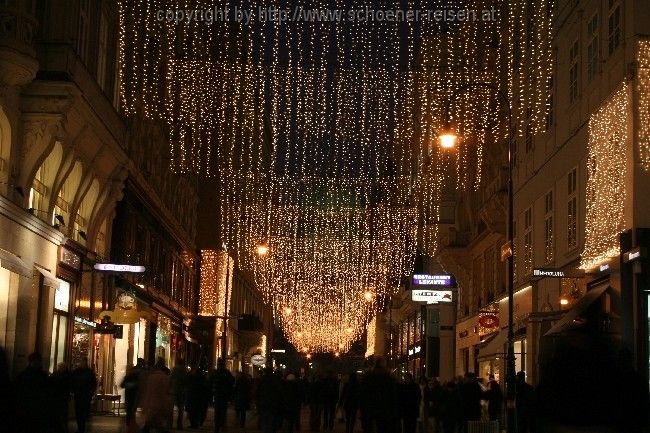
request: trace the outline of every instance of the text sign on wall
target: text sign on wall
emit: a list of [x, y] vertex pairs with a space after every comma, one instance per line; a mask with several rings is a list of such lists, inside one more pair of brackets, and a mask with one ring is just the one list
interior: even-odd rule
[[544, 278], [579, 278], [584, 277], [584, 271], [579, 269], [574, 269], [566, 271], [560, 269], [538, 268], [533, 268], [533, 277]]
[[98, 263], [94, 265], [94, 269], [98, 271], [117, 272], [140, 273], [145, 272], [145, 267], [143, 266], [130, 265], [118, 264], [102, 263]]
[[412, 301], [419, 302], [425, 302], [429, 304], [444, 302], [452, 302], [452, 290], [441, 290], [419, 289], [413, 289], [411, 292], [411, 297]]
[[453, 275], [449, 274], [414, 274], [412, 277], [412, 286], [425, 286], [448, 287], [455, 287], [455, 281]]

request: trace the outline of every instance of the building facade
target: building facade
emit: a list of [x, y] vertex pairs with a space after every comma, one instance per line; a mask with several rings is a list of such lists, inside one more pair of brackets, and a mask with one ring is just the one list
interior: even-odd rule
[[[166, 340], [180, 351], [184, 346], [180, 331], [183, 319], [196, 313], [198, 298], [197, 254], [194, 244], [197, 197], [192, 180], [171, 174], [160, 152], [166, 145], [164, 133], [140, 119], [127, 119], [119, 110], [118, 19], [116, 3], [105, 1], [92, 5], [87, 1], [18, 1], [6, 2], [1, 11], [9, 23], [0, 36], [0, 152], [0, 344], [6, 349], [13, 374], [25, 368], [28, 354], [40, 351], [50, 372], [60, 361], [72, 365], [86, 357], [98, 372], [102, 394], [117, 394], [120, 373], [141, 354], [150, 359], [159, 352], [154, 337], [157, 328], [171, 329]], [[105, 314], [120, 309], [137, 311], [140, 317], [112, 321], [122, 327], [121, 336], [99, 334], [98, 325]], [[108, 262], [146, 266], [146, 272], [137, 277], [94, 271], [94, 264]], [[139, 330], [141, 317], [148, 322]], [[145, 327], [152, 342], [146, 341]]]

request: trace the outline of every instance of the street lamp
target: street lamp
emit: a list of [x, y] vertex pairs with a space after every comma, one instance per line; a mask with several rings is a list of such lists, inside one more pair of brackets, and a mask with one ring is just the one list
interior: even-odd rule
[[470, 82], [459, 87], [452, 93], [445, 105], [445, 128], [438, 133], [440, 148], [449, 149], [456, 147], [458, 135], [451, 126], [450, 120], [450, 103], [463, 92], [473, 88], [486, 88], [495, 92], [503, 104], [507, 107], [508, 123], [507, 135], [508, 143], [508, 212], [507, 237], [509, 249], [509, 254], [507, 260], [508, 321], [507, 351], [506, 358], [506, 387], [507, 409], [507, 433], [517, 433], [515, 403], [516, 387], [514, 344], [514, 327], [513, 316], [514, 286], [513, 227], [514, 223], [513, 210], [513, 169], [514, 143], [511, 136], [512, 130], [512, 113], [511, 106], [508, 96], [494, 85], [486, 82]]
[[269, 247], [267, 243], [265, 242], [261, 242], [256, 245], [256, 252], [258, 256], [263, 257], [261, 256], [266, 256], [269, 252]]

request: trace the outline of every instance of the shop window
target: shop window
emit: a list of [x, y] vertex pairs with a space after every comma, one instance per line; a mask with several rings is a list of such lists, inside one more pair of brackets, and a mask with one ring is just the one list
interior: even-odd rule
[[0, 346], [6, 346], [6, 332], [7, 328], [8, 312], [10, 293], [18, 290], [19, 278], [18, 274], [12, 272], [0, 266]]
[[525, 366], [526, 350], [526, 338], [521, 340], [513, 341], [513, 345], [515, 357], [515, 371], [517, 372], [526, 370]]
[[67, 339], [68, 315], [70, 299], [70, 285], [66, 280], [57, 279], [59, 286], [55, 289], [54, 304], [54, 308], [49, 366], [50, 372], [54, 371], [59, 363], [65, 362], [65, 356]]

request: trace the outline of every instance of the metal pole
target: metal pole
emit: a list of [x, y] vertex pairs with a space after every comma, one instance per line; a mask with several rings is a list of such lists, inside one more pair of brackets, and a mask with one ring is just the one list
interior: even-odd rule
[[228, 252], [226, 251], [227, 258], [226, 267], [226, 278], [224, 310], [224, 329], [222, 337], [222, 348], [221, 357], [224, 362], [226, 361], [227, 353], [227, 340], [228, 318], [229, 314], [228, 307], [229, 285], [229, 262], [230, 260]]
[[482, 87], [492, 89], [507, 107], [508, 125], [507, 135], [508, 143], [508, 191], [507, 238], [510, 251], [507, 261], [508, 320], [507, 350], [506, 357], [506, 396], [507, 422], [506, 427], [508, 433], [517, 433], [516, 410], [516, 380], [514, 346], [514, 320], [513, 316], [514, 292], [514, 215], [513, 204], [514, 200], [513, 179], [514, 153], [514, 143], [512, 139], [512, 110], [508, 96], [493, 84], [485, 82], [471, 82], [457, 88], [451, 95], [444, 108], [446, 127], [450, 127], [450, 109], [452, 100], [462, 92], [474, 87]]

